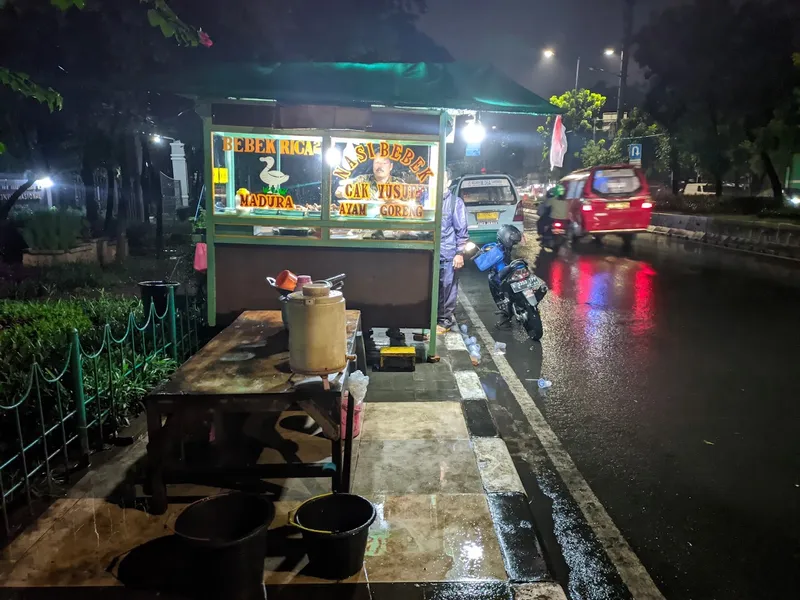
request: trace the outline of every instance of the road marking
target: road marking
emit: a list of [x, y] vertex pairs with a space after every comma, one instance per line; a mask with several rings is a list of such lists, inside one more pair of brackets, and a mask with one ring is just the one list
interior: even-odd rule
[[[644, 567], [581, 474], [575, 464], [519, 379], [503, 354], [490, 354], [491, 358], [517, 401], [542, 446], [585, 518], [588, 524], [635, 600], [665, 600]], [[493, 347], [495, 341], [464, 293], [459, 290], [459, 301], [472, 322], [485, 347]]]
[[454, 371], [454, 376], [459, 389], [460, 394], [463, 400], [487, 400], [486, 396], [479, 378], [476, 372], [472, 371]]

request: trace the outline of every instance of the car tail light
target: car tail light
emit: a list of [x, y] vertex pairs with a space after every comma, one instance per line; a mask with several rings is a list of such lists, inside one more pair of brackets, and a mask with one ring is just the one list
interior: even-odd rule
[[647, 209], [652, 208], [653, 205], [652, 202], [643, 202], [641, 206], [643, 209]]
[[513, 219], [514, 222], [523, 222], [524, 220], [524, 215], [521, 202], [519, 202], [516, 207], [515, 212]]
[[562, 224], [559, 222], [554, 222], [554, 227], [560, 228], [561, 226], [562, 228]]
[[592, 208], [591, 204], [583, 204], [582, 206], [582, 210], [587, 212], [592, 210]]

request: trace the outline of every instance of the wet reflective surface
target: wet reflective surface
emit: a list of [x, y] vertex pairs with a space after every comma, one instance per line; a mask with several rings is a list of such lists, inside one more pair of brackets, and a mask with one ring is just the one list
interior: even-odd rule
[[[682, 243], [655, 236], [642, 236], [627, 256], [614, 241], [601, 248], [586, 243], [573, 251], [540, 255], [534, 242], [522, 251], [551, 289], [541, 308], [545, 331], [542, 345], [516, 342], [510, 334], [492, 329], [496, 318], [483, 275], [470, 268], [462, 275], [462, 288], [495, 339], [508, 343], [508, 360], [598, 497], [666, 598], [792, 598], [800, 584], [798, 507], [800, 503], [800, 381], [796, 371], [800, 352], [800, 265]], [[571, 590], [576, 598], [625, 598], [621, 585], [536, 443], [505, 384], [487, 364], [478, 368], [492, 413], [516, 463], [529, 466], [529, 477], [522, 476], [530, 497], [538, 494], [553, 521], [552, 538], [563, 552], [562, 572], [569, 572]], [[534, 380], [541, 376], [553, 381], [552, 389], [540, 393]]]

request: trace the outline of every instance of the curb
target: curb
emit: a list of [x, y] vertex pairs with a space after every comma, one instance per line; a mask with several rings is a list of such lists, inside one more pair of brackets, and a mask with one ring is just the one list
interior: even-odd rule
[[[488, 400], [477, 372], [467, 356], [467, 350], [460, 333], [449, 332], [443, 335], [461, 399], [462, 410], [498, 541], [513, 597], [520, 600], [566, 600], [567, 595], [557, 582], [544, 552], [522, 480], [505, 442], [501, 437], [488, 405]], [[516, 527], [509, 527], [507, 523], [515, 523]]]
[[652, 225], [648, 227], [648, 232], [720, 248], [745, 252], [762, 256], [794, 261], [800, 261], [800, 248], [770, 243], [759, 242], [751, 239], [728, 235], [668, 227]]

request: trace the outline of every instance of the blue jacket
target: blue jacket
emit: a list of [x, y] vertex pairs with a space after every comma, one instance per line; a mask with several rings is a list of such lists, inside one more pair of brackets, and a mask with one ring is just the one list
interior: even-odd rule
[[446, 190], [443, 200], [442, 214], [440, 259], [444, 261], [452, 261], [456, 254], [463, 251], [469, 238], [467, 216], [465, 205], [462, 199], [452, 194], [450, 190]]

